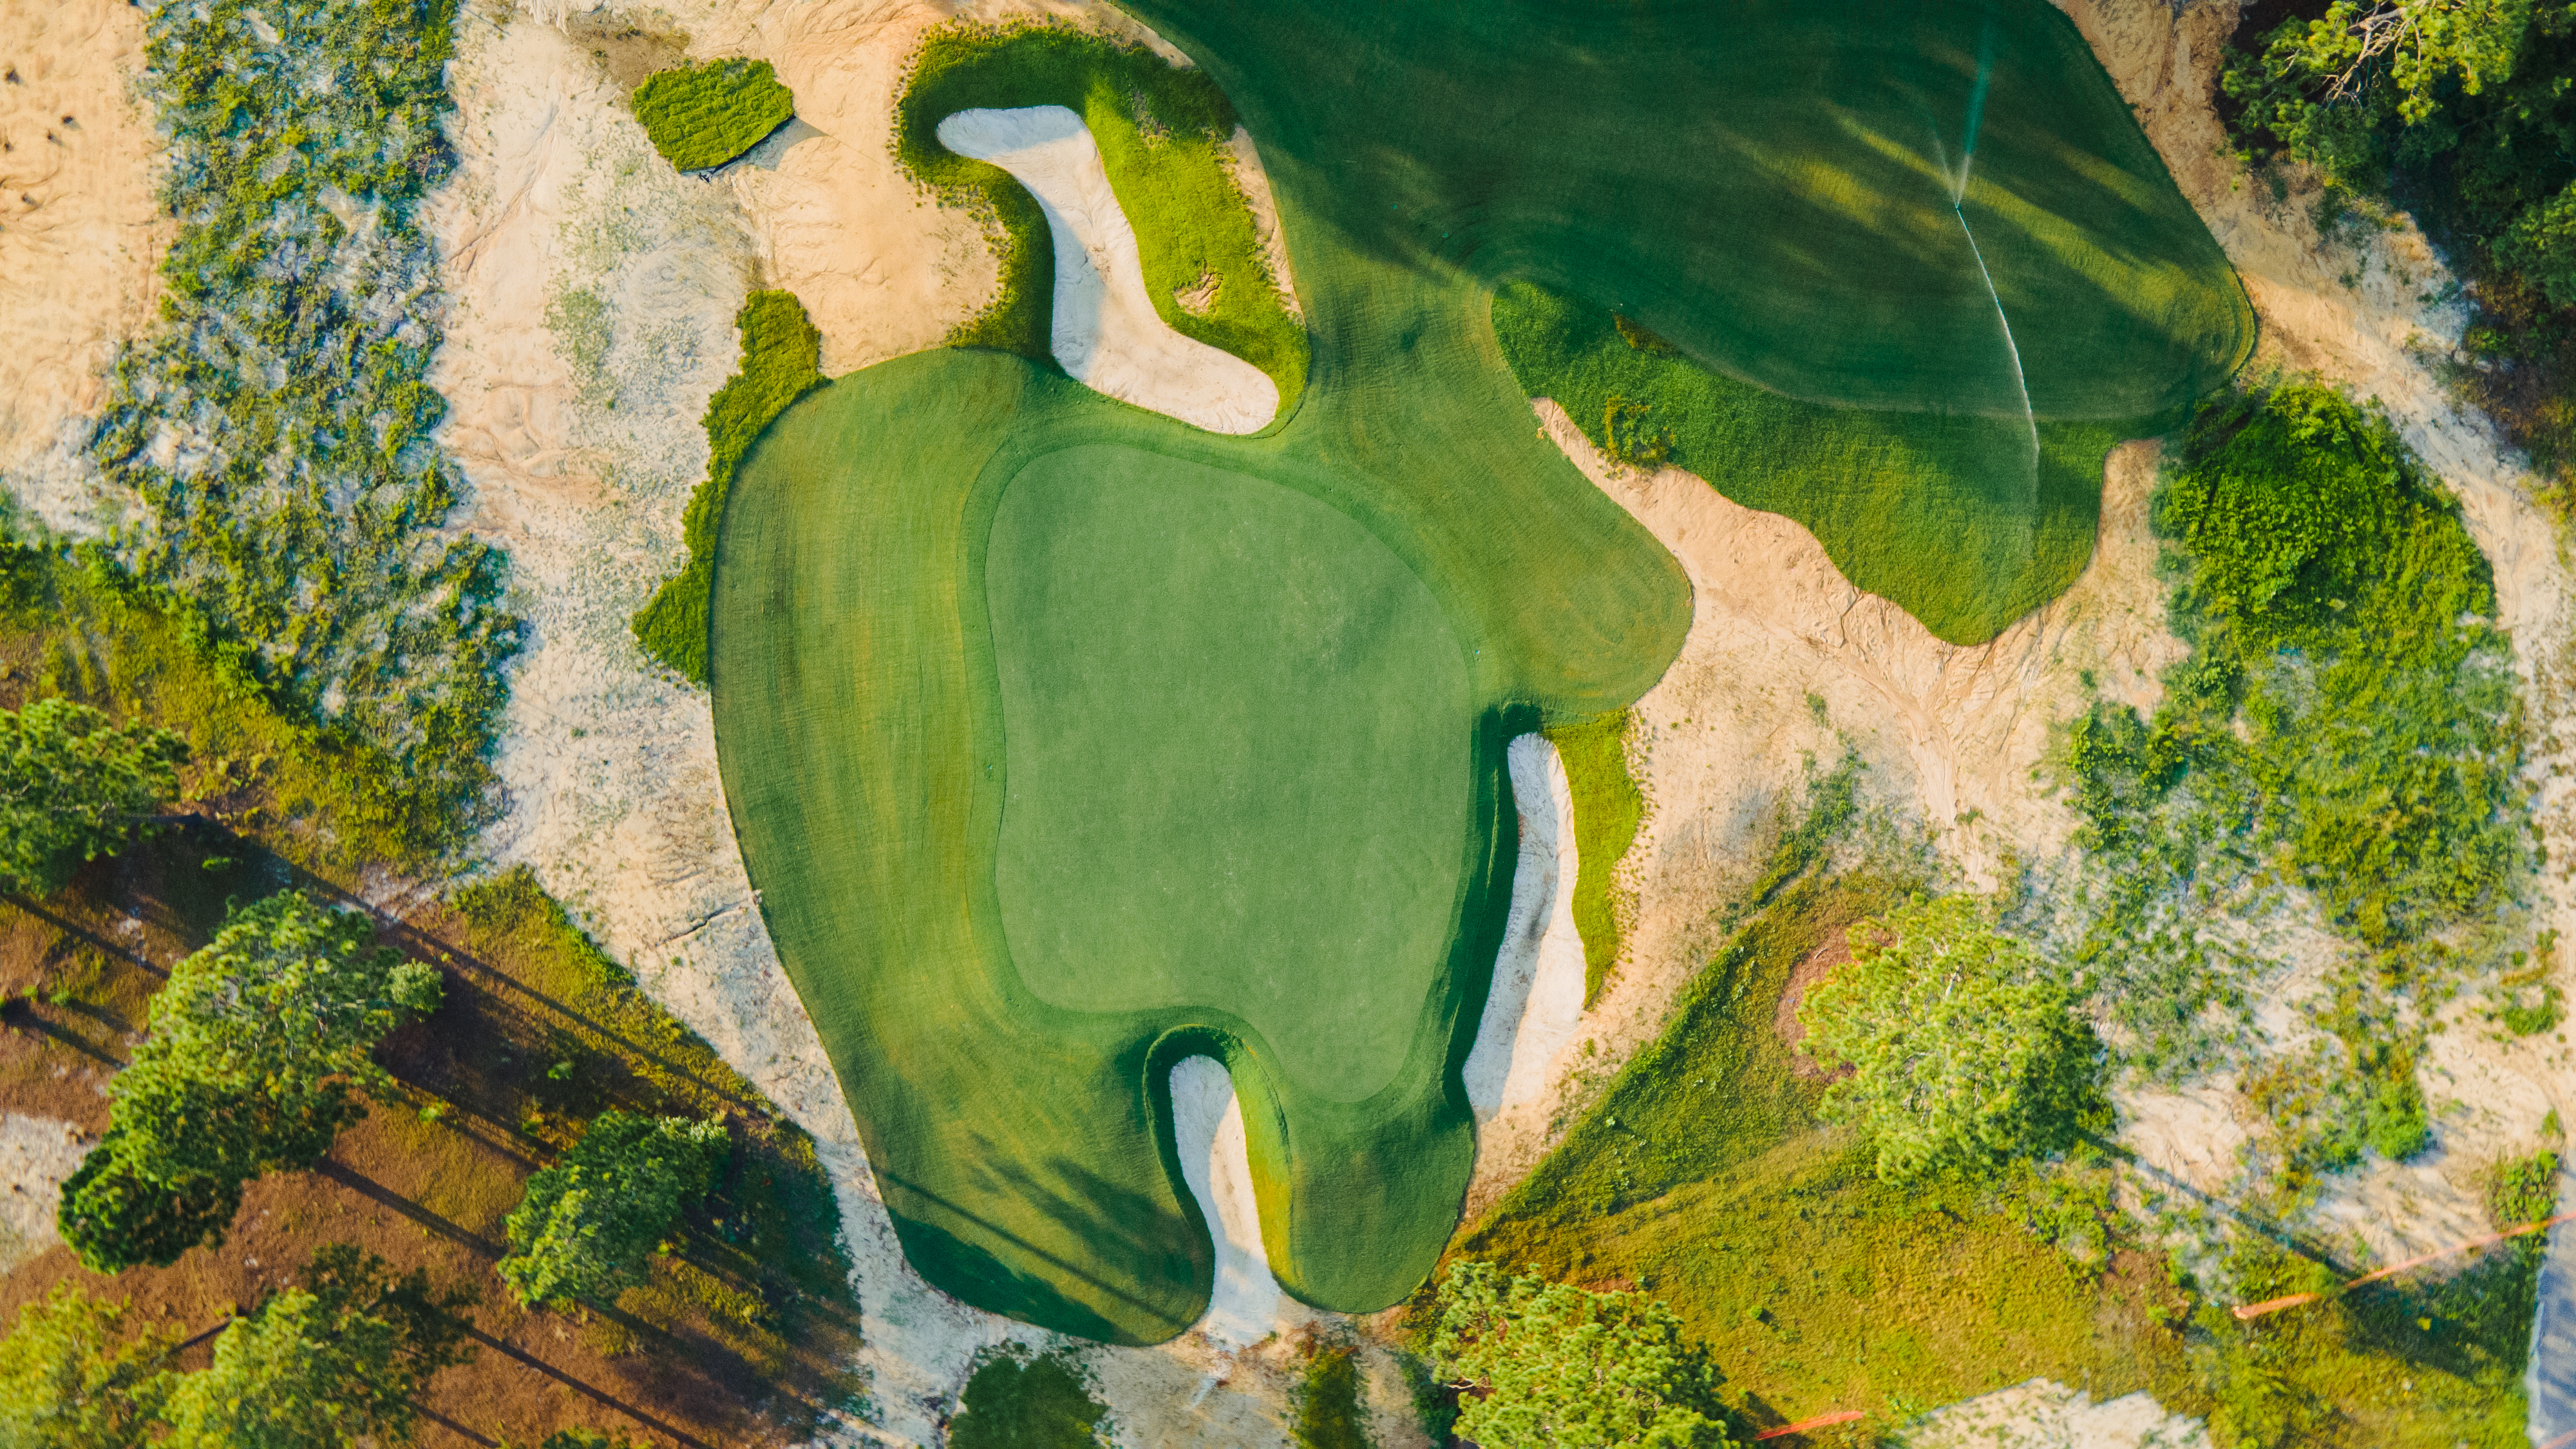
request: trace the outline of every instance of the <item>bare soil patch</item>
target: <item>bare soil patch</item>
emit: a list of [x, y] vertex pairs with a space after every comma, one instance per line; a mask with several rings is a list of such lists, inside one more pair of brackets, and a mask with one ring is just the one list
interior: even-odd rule
[[1834, 1080], [1850, 1073], [1848, 1065], [1830, 1070], [1799, 1049], [1807, 1030], [1797, 1014], [1809, 991], [1852, 958], [1848, 941], [1841, 932], [1833, 933], [1826, 942], [1795, 965], [1775, 1011], [1774, 1030], [1783, 1045], [1791, 1049], [1790, 1062], [1792, 1073], [1805, 1080]]

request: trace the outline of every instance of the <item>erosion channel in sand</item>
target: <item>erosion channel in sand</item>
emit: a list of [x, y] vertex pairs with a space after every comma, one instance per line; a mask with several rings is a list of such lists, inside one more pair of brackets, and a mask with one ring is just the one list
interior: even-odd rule
[[1117, 199], [1092, 136], [1079, 116], [1063, 106], [961, 110], [938, 123], [937, 138], [954, 152], [1001, 166], [1029, 189], [1047, 218], [1054, 258], [1051, 352], [1073, 378], [1103, 394], [1214, 432], [1247, 435], [1268, 425], [1280, 406], [1277, 386], [1253, 364], [1175, 331], [1160, 318], [1146, 289], [1137, 239]]

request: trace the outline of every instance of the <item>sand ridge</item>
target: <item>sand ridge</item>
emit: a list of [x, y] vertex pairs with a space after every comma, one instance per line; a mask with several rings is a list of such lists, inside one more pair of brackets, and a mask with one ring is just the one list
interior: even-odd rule
[[1066, 107], [1052, 105], [1006, 109], [968, 109], [938, 122], [938, 140], [952, 151], [999, 165], [1022, 183], [1039, 202], [1054, 242], [1051, 352], [1073, 378], [1109, 397], [1159, 412], [1216, 433], [1247, 434], [1266, 427], [1280, 406], [1276, 383], [1249, 362], [1178, 332], [1161, 318], [1145, 286], [1138, 240], [1109, 181], [1096, 144], [1082, 118]]

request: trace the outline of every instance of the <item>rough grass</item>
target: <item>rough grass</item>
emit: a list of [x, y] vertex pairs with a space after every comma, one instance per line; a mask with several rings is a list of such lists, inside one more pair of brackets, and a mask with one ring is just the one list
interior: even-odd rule
[[1061, 1354], [1031, 1355], [1016, 1345], [986, 1356], [973, 1372], [960, 1396], [960, 1412], [949, 1426], [949, 1449], [1094, 1449], [1106, 1443], [1107, 1408], [1094, 1397], [1083, 1370]]
[[648, 78], [632, 92], [633, 111], [657, 150], [680, 172], [715, 168], [740, 156], [793, 117], [793, 98], [768, 61], [731, 58], [663, 71]]
[[1773, 1022], [1793, 968], [1859, 918], [1901, 902], [1909, 883], [1850, 877], [1793, 884], [1736, 934], [1688, 991], [1663, 1036], [1639, 1053], [1559, 1147], [1452, 1250], [1567, 1282], [1637, 1288], [1667, 1301], [1767, 1425], [1858, 1406], [1874, 1420], [1812, 1442], [1868, 1444], [1892, 1426], [1883, 1411], [1892, 1401], [1931, 1405], [2043, 1374], [2108, 1397], [2142, 1386], [2188, 1399], [2181, 1339], [2158, 1322], [2181, 1311], [2181, 1299], [2146, 1260], [2125, 1252], [2087, 1269], [2029, 1227], [2034, 1214], [2010, 1184], [1883, 1185], [1864, 1150], [1814, 1116], [1822, 1084], [1797, 1078]]
[[1711, 370], [1608, 311], [1527, 283], [1512, 283], [1497, 291], [1492, 322], [1504, 353], [1526, 393], [1556, 400], [1596, 446], [1637, 465], [1663, 462], [1696, 473], [1738, 504], [1787, 516], [1810, 530], [1847, 579], [1902, 606], [1938, 636], [1955, 643], [1980, 643], [2071, 584], [2092, 556], [2105, 456], [2118, 442], [2171, 429], [2180, 417], [2112, 422], [2042, 421], [2036, 468], [2025, 420], [1831, 407], [1785, 397]]
[[1640, 829], [1645, 807], [1644, 795], [1629, 769], [1626, 740], [1633, 715], [1624, 710], [1601, 718], [1548, 731], [1567, 772], [1577, 846], [1578, 870], [1572, 901], [1573, 918], [1586, 955], [1586, 1004], [1598, 997], [1622, 951], [1621, 902], [1615, 888], [1615, 873]]
[[[1225, 95], [1200, 71], [1174, 68], [1142, 46], [1056, 25], [960, 23], [931, 31], [914, 57], [897, 110], [896, 156], [908, 173], [947, 200], [985, 210], [1002, 264], [1002, 289], [983, 313], [958, 327], [952, 345], [994, 347], [1045, 362], [1049, 355], [1053, 267], [1052, 240], [1035, 201], [1000, 168], [948, 152], [935, 138], [937, 122], [962, 109], [1062, 105], [1083, 117], [1139, 244], [1146, 287], [1164, 321], [1185, 335], [1242, 357], [1264, 371], [1280, 389], [1280, 417], [1291, 415], [1305, 386], [1309, 352], [1305, 329], [1283, 304], [1225, 145], [1237, 122]], [[1199, 311], [1179, 304], [1210, 277], [1217, 285]]]
[[1372, 1449], [1366, 1429], [1368, 1416], [1361, 1402], [1361, 1373], [1358, 1353], [1349, 1343], [1320, 1343], [1311, 1345], [1292, 1395], [1291, 1443], [1298, 1449]]
[[633, 632], [650, 658], [703, 685], [708, 677], [708, 601], [716, 554], [716, 542], [733, 476], [752, 443], [782, 410], [823, 381], [819, 368], [819, 334], [791, 291], [752, 292], [737, 317], [742, 350], [741, 367], [710, 400], [703, 422], [710, 448], [708, 475], [693, 492], [682, 517], [688, 557], [680, 573], [666, 582], [632, 619]]

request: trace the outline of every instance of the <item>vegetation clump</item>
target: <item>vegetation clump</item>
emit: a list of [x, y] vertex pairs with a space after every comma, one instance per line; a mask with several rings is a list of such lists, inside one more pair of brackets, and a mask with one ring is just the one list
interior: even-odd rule
[[1311, 1342], [1292, 1397], [1291, 1439], [1296, 1449], [1371, 1449], [1361, 1397], [1361, 1374], [1357, 1349], [1348, 1342]]
[[94, 1301], [68, 1284], [57, 1284], [46, 1297], [22, 1305], [14, 1331], [0, 1341], [0, 1444], [29, 1449], [71, 1449], [142, 1444], [168, 1395], [170, 1375], [161, 1367], [179, 1340], [170, 1330], [147, 1325], [128, 1335], [126, 1304]]
[[632, 94], [633, 111], [657, 150], [680, 172], [713, 169], [742, 155], [793, 117], [793, 98], [768, 61], [732, 58], [662, 71], [645, 80]]
[[1640, 831], [1646, 799], [1630, 769], [1626, 748], [1633, 715], [1625, 710], [1546, 732], [1567, 772], [1578, 864], [1571, 905], [1573, 920], [1586, 955], [1586, 1002], [1598, 996], [1622, 950], [1621, 904], [1615, 893], [1616, 870]]
[[631, 622], [644, 651], [657, 662], [702, 685], [708, 681], [709, 601], [718, 536], [732, 480], [749, 448], [780, 412], [824, 381], [819, 369], [820, 336], [794, 294], [780, 289], [751, 293], [737, 317], [743, 353], [740, 369], [711, 398], [703, 422], [710, 449], [708, 475], [693, 492], [682, 518], [688, 557], [680, 574], [666, 581]]
[[62, 1234], [88, 1268], [105, 1273], [144, 1263], [166, 1266], [200, 1242], [221, 1242], [247, 1182], [266, 1173], [308, 1166], [325, 1154], [341, 1129], [365, 1114], [358, 1092], [387, 1093], [391, 1082], [370, 1057], [376, 1043], [402, 1019], [434, 1010], [442, 994], [437, 970], [370, 944], [374, 925], [363, 915], [318, 906], [299, 892], [284, 892], [236, 911], [208, 946], [179, 963], [151, 1005], [151, 1034], [108, 1088], [114, 1104], [109, 1129], [64, 1187], [59, 1215]]
[[1804, 1048], [1820, 1062], [1851, 1067], [1825, 1092], [1822, 1114], [1862, 1128], [1883, 1179], [1906, 1180], [1943, 1167], [1983, 1169], [2018, 1156], [2047, 1156], [2109, 1126], [2109, 1110], [2100, 1088], [2101, 1046], [2031, 948], [1997, 929], [1976, 900], [1957, 895], [1917, 900], [1848, 929], [1851, 960], [1813, 989], [1799, 1009]]
[[948, 1442], [952, 1449], [1099, 1449], [1106, 1444], [1107, 1407], [1097, 1400], [1081, 1367], [1062, 1353], [1033, 1354], [1013, 1343], [983, 1357], [960, 1394], [958, 1416], [951, 1422]]
[[636, 1115], [613, 1109], [597, 1116], [565, 1160], [530, 1177], [522, 1205], [507, 1221], [511, 1253], [500, 1260], [495, 1270], [527, 1306], [569, 1301], [605, 1305], [621, 1290], [641, 1280], [643, 1263], [689, 1209], [703, 1199], [731, 1147], [723, 1122]]
[[1487, 1449], [1612, 1449], [1616, 1446], [1658, 1446], [1662, 1449], [1713, 1449], [1733, 1443], [1718, 1394], [1719, 1376], [1700, 1347], [1685, 1339], [1673, 1311], [1648, 1296], [1622, 1291], [1602, 1293], [1504, 1273], [1488, 1262], [1453, 1263], [1437, 1290], [1432, 1360], [1440, 1373], [1464, 1387], [1454, 1433]]
[[1309, 351], [1305, 329], [1283, 301], [1227, 147], [1238, 121], [1230, 101], [1207, 71], [1173, 66], [1140, 44], [1055, 24], [959, 22], [930, 32], [914, 56], [897, 104], [896, 156], [906, 173], [947, 204], [971, 207], [983, 217], [1003, 274], [1000, 291], [987, 309], [952, 332], [949, 344], [1006, 350], [1045, 363], [1051, 359], [1053, 244], [1042, 212], [1030, 195], [998, 167], [949, 152], [935, 137], [938, 122], [961, 109], [1062, 105], [1083, 118], [1139, 245], [1145, 285], [1164, 321], [1178, 332], [1250, 361], [1279, 387], [1281, 418], [1293, 412], [1304, 387]]
[[78, 864], [115, 850], [140, 829], [149, 829], [158, 806], [177, 792], [177, 771], [189, 755], [184, 740], [138, 719], [114, 726], [96, 708], [54, 697], [33, 703], [20, 711], [0, 711], [0, 890], [39, 898], [63, 887]]
[[168, 139], [161, 199], [179, 226], [160, 269], [165, 285], [158, 328], [125, 352], [90, 450], [103, 474], [141, 503], [107, 545], [117, 563], [170, 602], [241, 674], [358, 757], [360, 797], [414, 851], [453, 844], [491, 807], [489, 751], [506, 691], [500, 667], [519, 645], [522, 625], [501, 607], [504, 558], [449, 526], [461, 479], [431, 437], [445, 406], [426, 375], [441, 340], [434, 249], [419, 208], [454, 165], [444, 131], [454, 0], [212, 0], [149, 8], [143, 85]]

